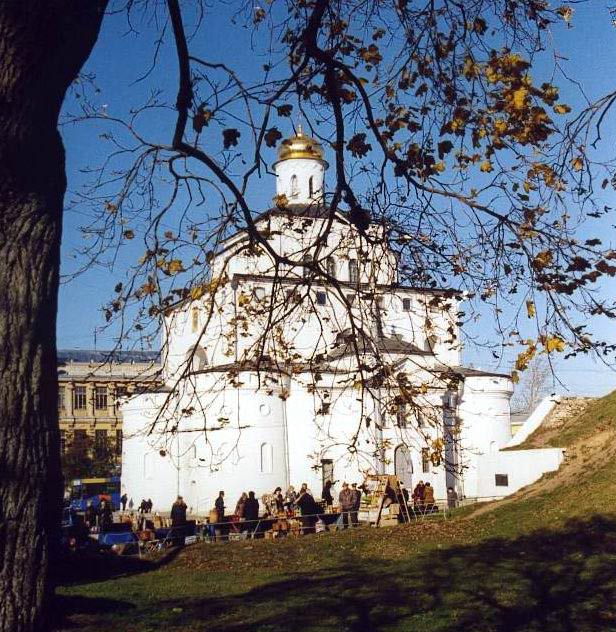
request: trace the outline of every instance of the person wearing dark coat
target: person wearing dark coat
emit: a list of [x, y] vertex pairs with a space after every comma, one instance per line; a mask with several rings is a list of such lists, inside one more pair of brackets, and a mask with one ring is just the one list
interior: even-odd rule
[[254, 491], [250, 491], [244, 506], [244, 516], [245, 520], [244, 524], [247, 530], [254, 533], [258, 524], [259, 516], [259, 501], [256, 499]]
[[353, 504], [353, 509], [350, 514], [351, 520], [351, 526], [354, 527], [358, 526], [359, 523], [358, 518], [358, 514], [361, 504], [361, 491], [357, 488], [357, 484], [353, 482], [351, 491], [352, 491], [354, 501]]
[[303, 534], [314, 532], [314, 527], [317, 521], [318, 517], [319, 508], [311, 494], [302, 485], [302, 491], [296, 501], [296, 506], [300, 509], [301, 515], [302, 530]]
[[171, 510], [171, 514], [172, 527], [180, 527], [186, 525], [186, 520], [187, 506], [184, 502], [182, 496], [178, 496], [176, 500], [173, 504]]
[[97, 512], [91, 501], [89, 502], [86, 509], [84, 519], [85, 524], [90, 528], [95, 527], [97, 523]]
[[123, 513], [125, 510], [126, 512], [126, 506], [128, 501], [128, 497], [126, 493], [125, 493], [121, 496], [120, 501]]
[[422, 480], [415, 486], [413, 493], [413, 501], [414, 507], [419, 509], [423, 509], [424, 501], [425, 486]]
[[101, 532], [105, 531], [110, 527], [113, 522], [113, 517], [110, 503], [102, 499], [99, 509], [99, 524]]
[[285, 509], [284, 504], [284, 499], [281, 488], [277, 487], [274, 491], [274, 497], [276, 506], [276, 510], [277, 514], [284, 513]]
[[332, 486], [332, 480], [327, 480], [323, 488], [322, 493], [322, 500], [325, 501], [326, 505], [330, 507], [333, 505]]
[[220, 491], [218, 496], [215, 502], [215, 509], [217, 513], [217, 522], [221, 524], [224, 520], [224, 512], [225, 508], [224, 497], [224, 491]]
[[174, 545], [181, 546], [184, 544], [184, 540], [185, 534], [184, 530], [187, 520], [186, 521], [187, 506], [184, 502], [182, 497], [178, 496], [176, 500], [173, 504], [170, 512], [172, 527], [170, 534], [171, 539]]

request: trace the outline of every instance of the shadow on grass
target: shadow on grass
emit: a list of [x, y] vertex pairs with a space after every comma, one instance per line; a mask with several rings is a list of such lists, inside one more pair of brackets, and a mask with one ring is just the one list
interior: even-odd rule
[[600, 517], [582, 521], [571, 521], [561, 529], [540, 531], [512, 540], [491, 539], [472, 546], [452, 546], [390, 562], [371, 559], [348, 559], [345, 565], [314, 573], [298, 573], [239, 594], [181, 601], [171, 599], [149, 603], [140, 614], [135, 630], [150, 629], [160, 611], [173, 612], [164, 622], [167, 629], [205, 629], [220, 632], [285, 632], [289, 630], [367, 632], [398, 630], [451, 632], [461, 630], [476, 632], [553, 632], [604, 631], [616, 629], [616, 520]]
[[65, 586], [96, 583], [130, 575], [143, 573], [155, 570], [172, 562], [182, 550], [182, 547], [175, 547], [166, 550], [154, 558], [143, 558], [136, 556], [120, 556], [109, 553], [98, 553], [80, 552], [64, 555], [55, 567], [54, 580], [56, 584]]

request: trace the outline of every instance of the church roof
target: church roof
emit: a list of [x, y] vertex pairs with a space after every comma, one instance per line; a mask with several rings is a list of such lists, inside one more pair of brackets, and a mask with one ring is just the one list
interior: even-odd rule
[[158, 363], [160, 360], [160, 351], [118, 350], [115, 351], [107, 350], [64, 349], [57, 352], [57, 361], [60, 366], [71, 362], [75, 362], [97, 364], [110, 362], [117, 363]]
[[359, 351], [360, 354], [374, 354], [375, 352], [398, 355], [417, 355], [428, 356], [433, 355], [433, 352], [420, 349], [419, 347], [398, 337], [389, 337], [383, 336], [379, 337], [375, 340], [367, 340], [365, 336], [359, 338], [355, 338], [355, 344], [353, 344], [353, 338], [352, 334], [343, 332], [340, 337], [344, 342], [327, 356], [327, 360], [333, 360], [354, 355]]

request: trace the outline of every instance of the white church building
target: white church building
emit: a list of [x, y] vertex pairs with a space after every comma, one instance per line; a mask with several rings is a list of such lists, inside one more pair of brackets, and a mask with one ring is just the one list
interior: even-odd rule
[[512, 439], [509, 401], [513, 390], [510, 376], [463, 367], [458, 322], [460, 294], [452, 290], [400, 286], [397, 256], [388, 243], [386, 228], [374, 224], [363, 234], [341, 212], [332, 217], [325, 203], [324, 178], [327, 165], [321, 145], [301, 131], [281, 144], [275, 165], [277, 206], [254, 220], [263, 243], [241, 230], [223, 241], [210, 260], [211, 280], [165, 316], [162, 350], [164, 388], [128, 398], [122, 405], [123, 425], [122, 488], [137, 504], [141, 498], [151, 498], [158, 509], [166, 510], [180, 493], [194, 514], [207, 514], [222, 489], [231, 508], [244, 490], [258, 495], [307, 483], [317, 497], [326, 479], [361, 483], [367, 473], [395, 473], [411, 490], [419, 480], [432, 483], [437, 499], [445, 499], [447, 486], [455, 487], [460, 496], [481, 500], [506, 496], [560, 466], [562, 450], [504, 450]]

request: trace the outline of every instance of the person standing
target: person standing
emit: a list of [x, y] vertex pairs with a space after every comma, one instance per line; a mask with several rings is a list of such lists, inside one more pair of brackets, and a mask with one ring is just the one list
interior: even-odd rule
[[246, 503], [248, 499], [248, 494], [245, 492], [243, 492], [240, 497], [236, 505], [235, 512], [235, 516], [240, 519], [245, 517], [245, 511]]
[[126, 493], [125, 493], [121, 496], [120, 501], [122, 509], [122, 513], [126, 511], [126, 506], [128, 501], [128, 497]]
[[458, 505], [458, 495], [453, 487], [448, 487], [447, 492], [447, 501], [449, 509], [455, 509]]
[[100, 504], [99, 511], [99, 524], [101, 532], [107, 531], [113, 523], [113, 517], [111, 508], [110, 503], [103, 499]]
[[153, 506], [153, 502], [151, 498], [150, 497], [147, 501], [147, 513], [152, 513]]
[[187, 506], [184, 502], [182, 496], [178, 496], [176, 500], [173, 504], [171, 510], [171, 515], [172, 527], [177, 527], [186, 525], [186, 518]]
[[327, 507], [332, 507], [333, 505], [332, 486], [333, 484], [331, 480], [327, 480], [323, 488], [322, 493], [322, 499], [325, 503]]
[[426, 482], [424, 489], [424, 500], [423, 498], [425, 508], [427, 512], [431, 512], [434, 510], [435, 504], [434, 490], [429, 482]]
[[349, 524], [349, 515], [354, 509], [356, 501], [355, 495], [349, 487], [348, 482], [343, 482], [342, 489], [339, 495], [339, 500], [341, 508], [343, 523], [343, 528], [348, 528]]
[[424, 501], [424, 495], [425, 487], [424, 482], [420, 480], [413, 490], [413, 504], [415, 509], [420, 511], [423, 509]]
[[284, 500], [285, 506], [290, 513], [294, 513], [297, 498], [297, 494], [293, 486], [289, 486]]
[[170, 512], [172, 525], [172, 542], [176, 545], [182, 545], [184, 542], [184, 532], [183, 528], [186, 524], [186, 520], [187, 506], [184, 502], [182, 496], [178, 496], [176, 500], [173, 504]]
[[282, 491], [280, 487], [277, 487], [274, 491], [274, 500], [275, 504], [276, 512], [279, 515], [284, 513], [284, 498], [282, 495]]
[[84, 518], [85, 524], [90, 528], [94, 528], [97, 524], [97, 512], [92, 503], [92, 501], [89, 501], [86, 509]]
[[256, 499], [254, 491], [250, 491], [244, 506], [244, 512], [245, 524], [248, 531], [252, 532], [253, 537], [258, 525], [259, 515], [259, 501]]
[[353, 497], [353, 509], [350, 514], [352, 527], [358, 526], [358, 513], [360, 508], [361, 502], [361, 491], [357, 487], [357, 483], [352, 483], [351, 490]]
[[217, 522], [221, 524], [224, 520], [224, 514], [225, 507], [224, 500], [224, 491], [221, 490], [218, 497], [215, 502], [215, 508], [217, 515]]
[[301, 515], [302, 533], [305, 534], [314, 532], [314, 527], [318, 517], [319, 508], [308, 489], [307, 484], [303, 484], [296, 502], [296, 506], [300, 509]]

